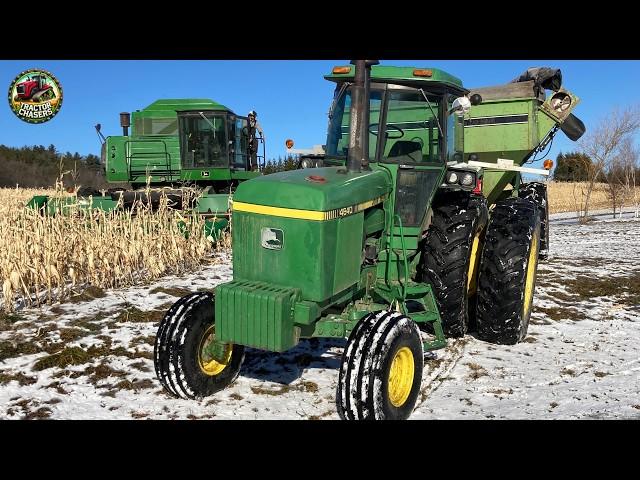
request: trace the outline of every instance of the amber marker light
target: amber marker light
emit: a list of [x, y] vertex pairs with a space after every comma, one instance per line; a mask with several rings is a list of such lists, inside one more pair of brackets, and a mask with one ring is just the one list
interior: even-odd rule
[[544, 169], [549, 170], [553, 168], [553, 161], [550, 159], [546, 159], [545, 161], [544, 159], [543, 165]]
[[346, 74], [350, 73], [351, 69], [351, 67], [349, 66], [341, 66], [339, 67], [334, 67], [332, 71], [333, 74]]
[[289, 149], [293, 148], [294, 144], [294, 141], [291, 139], [287, 139], [285, 143], [287, 149]]
[[424, 69], [414, 69], [413, 71], [413, 75], [419, 77], [431, 77], [432, 75], [432, 70]]

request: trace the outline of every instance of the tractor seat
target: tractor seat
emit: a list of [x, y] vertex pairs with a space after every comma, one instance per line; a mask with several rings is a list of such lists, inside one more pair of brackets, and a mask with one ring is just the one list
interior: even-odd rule
[[422, 161], [422, 146], [419, 142], [411, 141], [397, 141], [391, 148], [388, 156], [390, 157], [409, 156], [412, 160], [417, 161]]

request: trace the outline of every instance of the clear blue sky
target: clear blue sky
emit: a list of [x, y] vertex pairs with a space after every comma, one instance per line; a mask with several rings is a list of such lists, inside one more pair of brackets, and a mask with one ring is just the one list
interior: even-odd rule
[[[45, 124], [33, 125], [22, 122], [12, 113], [6, 100], [0, 100], [0, 144], [13, 146], [54, 144], [59, 150], [99, 155], [100, 145], [93, 126], [101, 122], [104, 135], [121, 135], [118, 112], [140, 110], [159, 98], [210, 98], [243, 115], [252, 109], [256, 110], [267, 137], [267, 158], [285, 156], [284, 141], [293, 137], [297, 149], [325, 143], [328, 110], [333, 92], [333, 84], [323, 79], [333, 65], [347, 64], [349, 60], [229, 61], [0, 61], [0, 86], [7, 89], [16, 75], [25, 69], [42, 68], [54, 74], [62, 84], [64, 96], [63, 105], [57, 116]], [[562, 60], [484, 61], [380, 60], [384, 64], [440, 68], [462, 79], [466, 87], [490, 86], [508, 82], [532, 66], [548, 66], [562, 69], [564, 86], [581, 98], [581, 103], [574, 112], [588, 127], [615, 107], [640, 102], [640, 61], [566, 61]], [[555, 159], [558, 152], [571, 150], [576, 145], [559, 132], [548, 157]]]

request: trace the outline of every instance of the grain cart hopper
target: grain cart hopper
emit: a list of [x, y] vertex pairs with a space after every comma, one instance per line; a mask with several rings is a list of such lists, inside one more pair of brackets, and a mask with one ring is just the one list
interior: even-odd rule
[[[534, 199], [514, 197], [496, 200], [491, 220], [476, 167], [458, 165], [470, 155], [464, 150], [463, 129], [467, 91], [458, 79], [440, 70], [373, 66], [378, 62], [360, 60], [334, 69], [329, 78], [338, 83], [329, 123], [324, 166], [283, 172], [247, 181], [239, 186], [233, 200], [233, 281], [218, 285], [214, 293], [196, 293], [182, 298], [172, 306], [159, 325], [154, 350], [155, 372], [166, 391], [179, 398], [202, 398], [223, 389], [238, 376], [247, 346], [280, 353], [296, 346], [301, 339], [316, 337], [346, 337], [336, 396], [338, 414], [345, 419], [405, 419], [412, 413], [419, 393], [423, 367], [423, 352], [447, 345], [442, 326], [445, 318], [453, 335], [457, 321], [467, 326], [471, 288], [500, 290], [504, 279], [491, 284], [495, 258], [504, 255], [501, 240], [512, 236], [507, 251], [509, 288], [520, 293], [489, 320], [482, 316], [483, 333], [490, 326], [494, 335], [485, 334], [483, 338], [500, 343], [515, 343], [523, 338], [530, 314], [540, 236], [540, 211]], [[449, 276], [433, 269], [449, 265]], [[461, 176], [454, 183], [451, 171]]]
[[[208, 231], [217, 232], [228, 223], [230, 193], [243, 181], [260, 175], [259, 171], [250, 171], [248, 167], [248, 141], [247, 118], [237, 115], [225, 106], [207, 99], [166, 99], [156, 101], [144, 109], [119, 115], [124, 135], [106, 137], [102, 146], [102, 161], [108, 183], [126, 182], [132, 186], [130, 190], [118, 189], [105, 194], [80, 189], [78, 199], [54, 200], [44, 196], [35, 197], [29, 204], [38, 208], [46, 208], [51, 212], [80, 204], [84, 208], [114, 209], [119, 206], [130, 208], [137, 199], [157, 207], [162, 194], [167, 196], [174, 208], [194, 210], [205, 217]], [[184, 205], [185, 187], [195, 187], [198, 194], [194, 202]], [[258, 161], [264, 165], [264, 141]]]

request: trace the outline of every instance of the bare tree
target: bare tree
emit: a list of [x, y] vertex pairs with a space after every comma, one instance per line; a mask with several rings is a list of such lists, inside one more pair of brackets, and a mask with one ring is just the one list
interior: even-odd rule
[[635, 217], [637, 218], [640, 212], [640, 195], [638, 195], [636, 181], [636, 173], [638, 169], [639, 152], [629, 137], [622, 143], [618, 157], [621, 169], [621, 179], [622, 189], [624, 193], [624, 197], [623, 201], [627, 200], [631, 202], [635, 209]]
[[592, 160], [592, 164], [587, 167], [587, 188], [584, 209], [581, 215], [588, 218], [589, 202], [595, 184], [610, 167], [613, 160], [619, 153], [625, 139], [629, 138], [640, 129], [640, 106], [636, 105], [623, 110], [616, 109], [603, 119], [579, 141], [579, 149]]

